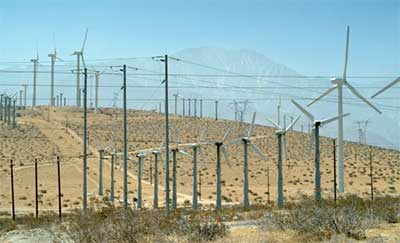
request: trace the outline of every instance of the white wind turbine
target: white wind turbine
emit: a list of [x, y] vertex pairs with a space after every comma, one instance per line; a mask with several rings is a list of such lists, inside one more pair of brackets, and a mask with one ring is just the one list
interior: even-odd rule
[[51, 61], [51, 77], [50, 94], [50, 105], [53, 106], [55, 105], [54, 90], [54, 70], [55, 62], [58, 60], [62, 62], [63, 62], [63, 60], [57, 56], [57, 52], [55, 44], [54, 36], [53, 35], [54, 48], [54, 52], [49, 54], [48, 53], [48, 57], [50, 57]]
[[172, 208], [175, 209], [177, 208], [177, 153], [178, 153], [191, 159], [193, 159], [192, 155], [191, 155], [178, 147], [180, 146], [179, 142], [179, 137], [178, 130], [179, 129], [175, 128], [175, 148], [174, 148], [171, 150], [173, 155], [173, 162], [172, 175], [173, 179], [172, 192]]
[[102, 71], [101, 72], [97, 70], [93, 67], [92, 68], [94, 72], [95, 78], [95, 105], [94, 109], [95, 113], [97, 113], [98, 107], [99, 88], [99, 86], [100, 76], [109, 68], [106, 68]]
[[287, 152], [286, 133], [293, 127], [298, 120], [299, 120], [300, 116], [299, 116], [286, 128], [282, 128], [279, 124], [275, 123], [272, 119], [267, 118], [268, 121], [277, 129], [275, 133], [277, 137], [278, 143], [278, 161], [277, 165], [278, 169], [278, 176], [277, 180], [278, 188], [278, 198], [277, 200], [279, 209], [280, 208], [282, 208], [284, 203], [283, 186], [283, 162], [286, 158]]
[[80, 60], [82, 60], [83, 67], [86, 68], [83, 53], [84, 53], [84, 49], [86, 42], [88, 31], [88, 29], [86, 29], [86, 31], [83, 43], [81, 50], [73, 52], [72, 56], [73, 55], [76, 55], [77, 57], [77, 78], [76, 97], [76, 106], [79, 107], [80, 107], [81, 100], [80, 89]]
[[249, 195], [248, 196], [249, 190], [248, 168], [248, 151], [249, 145], [256, 153], [261, 159], [266, 160], [266, 157], [257, 146], [254, 143], [250, 142], [258, 137], [251, 137], [253, 132], [256, 115], [256, 112], [253, 113], [252, 121], [245, 136], [227, 143], [221, 147], [223, 147], [223, 148], [232, 144], [236, 144], [238, 145], [243, 144], [244, 154], [243, 173], [244, 171], [243, 180], [243, 206], [246, 208], [250, 206]]
[[338, 94], [338, 147], [337, 155], [338, 159], [338, 192], [344, 192], [344, 161], [343, 134], [344, 136], [343, 127], [343, 86], [346, 86], [354, 95], [360, 99], [365, 103], [376, 111], [381, 114], [381, 111], [359, 93], [347, 80], [347, 68], [348, 60], [349, 38], [349, 34], [350, 28], [348, 25], [347, 30], [346, 46], [345, 53], [345, 58], [344, 69], [342, 78], [335, 77], [330, 80], [333, 86], [328, 89], [318, 97], [307, 105], [310, 106], [322, 98], [330, 93], [337, 88]]
[[38, 49], [36, 49], [36, 58], [34, 58], [30, 60], [33, 64], [33, 91], [32, 104], [32, 108], [36, 106], [36, 95], [37, 73], [39, 61], [39, 56]]
[[320, 153], [319, 132], [319, 127], [325, 125], [349, 115], [349, 113], [344, 114], [337, 116], [321, 120], [315, 120], [314, 116], [294, 100], [291, 100], [294, 105], [312, 122], [313, 122], [313, 126], [312, 131], [310, 135], [310, 140], [309, 153], [310, 153], [313, 145], [315, 142], [315, 163], [314, 167], [315, 171], [314, 173], [315, 177], [314, 185], [315, 185], [314, 191], [315, 195], [315, 200], [321, 200], [321, 191], [320, 168]]
[[373, 98], [374, 98], [380, 94], [393, 86], [398, 83], [400, 83], [400, 77], [398, 77], [398, 78], [388, 84], [372, 96], [370, 97]]
[[221, 153], [223, 154], [222, 155], [226, 161], [229, 167], [231, 167], [230, 163], [229, 162], [228, 155], [226, 150], [223, 146], [224, 143], [230, 134], [231, 132], [231, 128], [229, 128], [225, 133], [222, 139], [217, 141], [209, 142], [207, 144], [216, 146], [216, 153], [217, 151], [216, 158], [216, 187], [217, 185], [216, 192], [216, 207], [219, 211], [222, 207], [222, 193], [221, 166]]
[[205, 157], [202, 150], [202, 146], [208, 144], [206, 143], [202, 143], [206, 130], [204, 129], [201, 133], [198, 142], [196, 143], [189, 144], [193, 151], [193, 156], [192, 154], [193, 162], [193, 188], [192, 195], [193, 193], [192, 204], [192, 208], [197, 210], [198, 206], [198, 185], [197, 178], [198, 174], [197, 157], [197, 151], [200, 155], [200, 159], [202, 162], [203, 167], [205, 162]]

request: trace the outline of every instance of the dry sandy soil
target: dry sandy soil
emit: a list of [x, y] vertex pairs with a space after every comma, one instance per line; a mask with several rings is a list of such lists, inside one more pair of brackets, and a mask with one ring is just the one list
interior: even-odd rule
[[[57, 177], [56, 156], [60, 156], [61, 162], [62, 193], [63, 208], [68, 209], [81, 206], [82, 184], [82, 112], [72, 108], [56, 108], [39, 107], [35, 110], [21, 111], [16, 130], [4, 125], [0, 125], [0, 131], [3, 142], [0, 147], [2, 159], [0, 165], [0, 210], [10, 212], [10, 179], [9, 160], [13, 159], [15, 166], [15, 194], [17, 212], [32, 212], [34, 208], [34, 175], [33, 162], [36, 157], [39, 162], [39, 186], [41, 202], [40, 206], [41, 210], [57, 210]], [[373, 154], [375, 193], [381, 194], [399, 195], [400, 164], [400, 151], [360, 145], [355, 143], [345, 143], [345, 173], [346, 193], [357, 194], [365, 197], [369, 196], [370, 187], [369, 166], [369, 152]], [[277, 146], [273, 128], [265, 126], [256, 126], [254, 132], [255, 136], [268, 136], [254, 142], [268, 158], [265, 162], [251, 151], [249, 157], [250, 199], [252, 203], [267, 203], [269, 192], [271, 201], [276, 201], [276, 174]], [[91, 110], [88, 116], [89, 142], [88, 179], [88, 191], [91, 198], [97, 198], [99, 161], [98, 147], [114, 144], [120, 153], [122, 149], [122, 115], [121, 110], [104, 109], [96, 115]], [[287, 134], [289, 152], [288, 158], [284, 163], [284, 188], [286, 199], [294, 200], [302, 195], [313, 195], [313, 158], [308, 156], [308, 134], [293, 131]], [[175, 141], [175, 128], [179, 129], [178, 138], [179, 143], [198, 142], [200, 134], [205, 127], [207, 131], [205, 138], [202, 142], [220, 140], [228, 128], [232, 127], [233, 131], [227, 141], [236, 139], [246, 133], [248, 124], [222, 120], [216, 122], [212, 119], [175, 116], [170, 116], [171, 148]], [[128, 131], [129, 151], [159, 147], [163, 139], [164, 118], [162, 114], [146, 111], [128, 111]], [[242, 199], [243, 158], [242, 145], [233, 145], [228, 147], [231, 168], [223, 159], [222, 171], [223, 181], [223, 203], [240, 203]], [[202, 147], [206, 158], [200, 170], [200, 178], [201, 204], [211, 204], [215, 202], [216, 182], [216, 148], [212, 145]], [[332, 139], [322, 137], [321, 142], [321, 162], [323, 197], [332, 197], [333, 171], [333, 156]], [[192, 161], [188, 158], [178, 155], [178, 198], [180, 205], [191, 201], [192, 189]], [[153, 188], [149, 181], [150, 169], [153, 159], [150, 155], [145, 162], [143, 176], [144, 205], [151, 208]], [[137, 164], [134, 154], [129, 162], [129, 198], [134, 199], [137, 190], [136, 171]], [[121, 168], [122, 156], [118, 156], [115, 171], [115, 190], [117, 198], [122, 198], [122, 175]], [[110, 151], [108, 149], [104, 165], [103, 178], [104, 191], [109, 191], [111, 182], [109, 160]], [[163, 198], [164, 172], [160, 165], [159, 181], [160, 185], [160, 205], [164, 202]], [[267, 172], [269, 168], [270, 193], [267, 188]], [[183, 148], [187, 153], [192, 153], [191, 148]]]

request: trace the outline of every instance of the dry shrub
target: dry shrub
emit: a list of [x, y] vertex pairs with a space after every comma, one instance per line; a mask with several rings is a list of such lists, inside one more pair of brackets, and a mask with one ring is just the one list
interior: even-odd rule
[[172, 236], [177, 236], [191, 242], [204, 242], [211, 241], [226, 235], [228, 228], [223, 224], [212, 223], [204, 220], [204, 218], [198, 217], [190, 211], [178, 210], [167, 217], [163, 211], [149, 210], [145, 210], [139, 211], [130, 209], [116, 208], [110, 205], [97, 210], [88, 209], [84, 218], [79, 210], [71, 214], [66, 221], [66, 230], [70, 238], [77, 242], [164, 242]]
[[268, 220], [276, 225], [282, 230], [294, 230], [310, 239], [320, 240], [329, 239], [333, 235], [342, 234], [355, 239], [365, 239], [365, 231], [370, 228], [374, 227], [384, 219], [379, 214], [375, 214], [370, 204], [365, 200], [352, 196], [339, 200], [336, 204], [326, 201], [316, 202], [308, 198], [304, 198], [295, 205], [291, 205], [290, 209], [286, 211], [273, 212]]

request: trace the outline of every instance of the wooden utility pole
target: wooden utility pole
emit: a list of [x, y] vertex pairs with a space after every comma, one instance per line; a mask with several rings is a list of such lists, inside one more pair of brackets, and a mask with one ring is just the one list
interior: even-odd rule
[[12, 210], [12, 220], [16, 221], [15, 220], [15, 202], [14, 187], [14, 183], [13, 166], [13, 160], [10, 160], [10, 164], [11, 180], [11, 188]]
[[374, 192], [373, 175], [373, 160], [372, 153], [371, 150], [369, 154], [370, 166], [370, 185], [371, 201], [375, 200], [374, 199]]
[[57, 167], [58, 183], [58, 204], [59, 218], [61, 222], [62, 216], [62, 202], [61, 197], [62, 199], [61, 188], [61, 181], [60, 164], [60, 158], [61, 157], [57, 156]]
[[[82, 197], [83, 209], [83, 213], [84, 217], [86, 215], [87, 203], [87, 70], [85, 67], [84, 74], [84, 87], [83, 92], [84, 96], [83, 105], [83, 111], [84, 115], [83, 116], [83, 148], [83, 193]], [[79, 108], [80, 104], [81, 103], [78, 103], [80, 95], [78, 91], [77, 98], [77, 105]], [[79, 61], [79, 57], [78, 55], [78, 59]], [[79, 78], [79, 74], [78, 72], [78, 76]]]
[[34, 160], [35, 176], [34, 174], [35, 178], [35, 215], [37, 219], [38, 217], [39, 211], [38, 190], [38, 163], [37, 159]]
[[334, 183], [333, 187], [334, 193], [334, 200], [336, 203], [337, 197], [337, 176], [336, 159], [336, 139], [333, 139], [333, 167]]

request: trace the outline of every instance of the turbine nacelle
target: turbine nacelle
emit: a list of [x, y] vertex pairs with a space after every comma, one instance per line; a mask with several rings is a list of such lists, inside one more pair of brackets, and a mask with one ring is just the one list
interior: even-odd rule
[[342, 85], [346, 82], [345, 79], [341, 78], [334, 77], [330, 79], [330, 82], [333, 84], [338, 85]]

